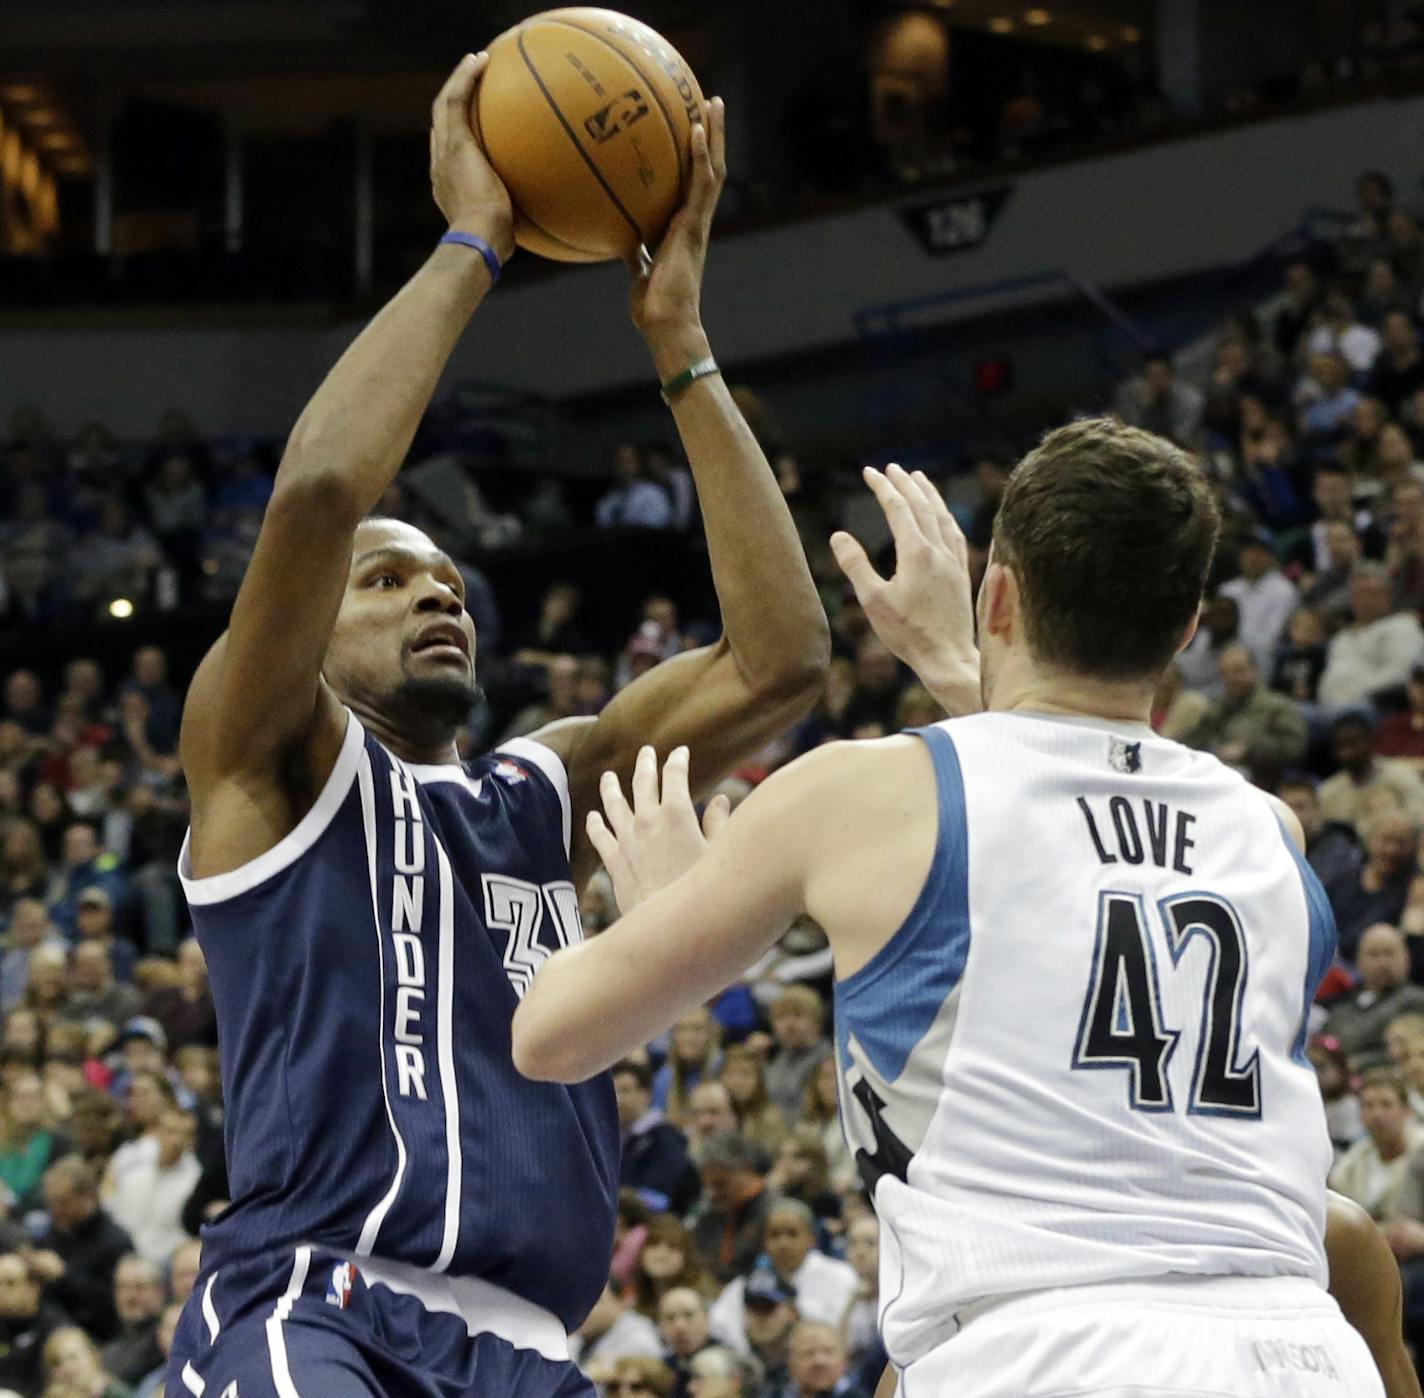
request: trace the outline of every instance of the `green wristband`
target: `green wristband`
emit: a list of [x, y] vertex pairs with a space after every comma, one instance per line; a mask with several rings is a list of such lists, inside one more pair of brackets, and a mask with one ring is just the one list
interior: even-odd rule
[[661, 393], [664, 400], [669, 403], [698, 380], [720, 372], [718, 365], [713, 357], [707, 357], [694, 363], [661, 385]]

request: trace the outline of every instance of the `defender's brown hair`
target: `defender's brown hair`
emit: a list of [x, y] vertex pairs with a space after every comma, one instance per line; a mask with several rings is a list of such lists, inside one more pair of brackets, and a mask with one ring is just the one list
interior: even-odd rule
[[1076, 422], [1047, 434], [1012, 474], [994, 527], [995, 558], [1013, 569], [1020, 587], [1028, 644], [1038, 660], [1069, 671], [1106, 679], [1142, 679], [1166, 668], [1199, 607], [1220, 527], [1220, 511], [1203, 472], [1187, 454], [1165, 439], [1107, 417]]

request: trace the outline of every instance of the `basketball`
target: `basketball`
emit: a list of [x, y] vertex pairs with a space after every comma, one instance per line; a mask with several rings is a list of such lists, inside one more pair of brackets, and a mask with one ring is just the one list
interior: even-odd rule
[[489, 45], [490, 59], [472, 112], [476, 134], [510, 193], [516, 212], [516, 241], [524, 249], [561, 262], [595, 262], [628, 257], [641, 244], [656, 245], [679, 204], [690, 167], [690, 132], [701, 113], [702, 93], [695, 77], [677, 51], [648, 25], [616, 12], [589, 6], [541, 12], [505, 32]]

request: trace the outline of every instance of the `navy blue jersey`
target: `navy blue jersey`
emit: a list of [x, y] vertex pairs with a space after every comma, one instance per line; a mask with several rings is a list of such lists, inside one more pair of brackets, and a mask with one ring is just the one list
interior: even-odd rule
[[232, 1206], [204, 1231], [205, 1267], [274, 1247], [307, 1243], [493, 1282], [556, 1314], [570, 1330], [580, 1324], [606, 1281], [615, 1217], [620, 1132], [608, 1076], [573, 1086], [534, 1083], [518, 1075], [511, 1058], [511, 1022], [518, 1000], [544, 956], [582, 937], [568, 859], [569, 797], [563, 764], [551, 750], [524, 739], [466, 766], [405, 764], [369, 735], [353, 715], [331, 777], [306, 818], [275, 847], [239, 870], [197, 881], [187, 877], [187, 847], [180, 866], [217, 1008]]

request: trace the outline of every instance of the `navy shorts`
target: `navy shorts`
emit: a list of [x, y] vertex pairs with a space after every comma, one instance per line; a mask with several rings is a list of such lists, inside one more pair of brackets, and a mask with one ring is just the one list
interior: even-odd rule
[[594, 1388], [567, 1358], [566, 1337], [554, 1316], [479, 1280], [447, 1279], [386, 1263], [354, 1264], [329, 1250], [304, 1244], [204, 1269], [181, 1316], [169, 1362], [166, 1392], [222, 1398], [593, 1398]]

